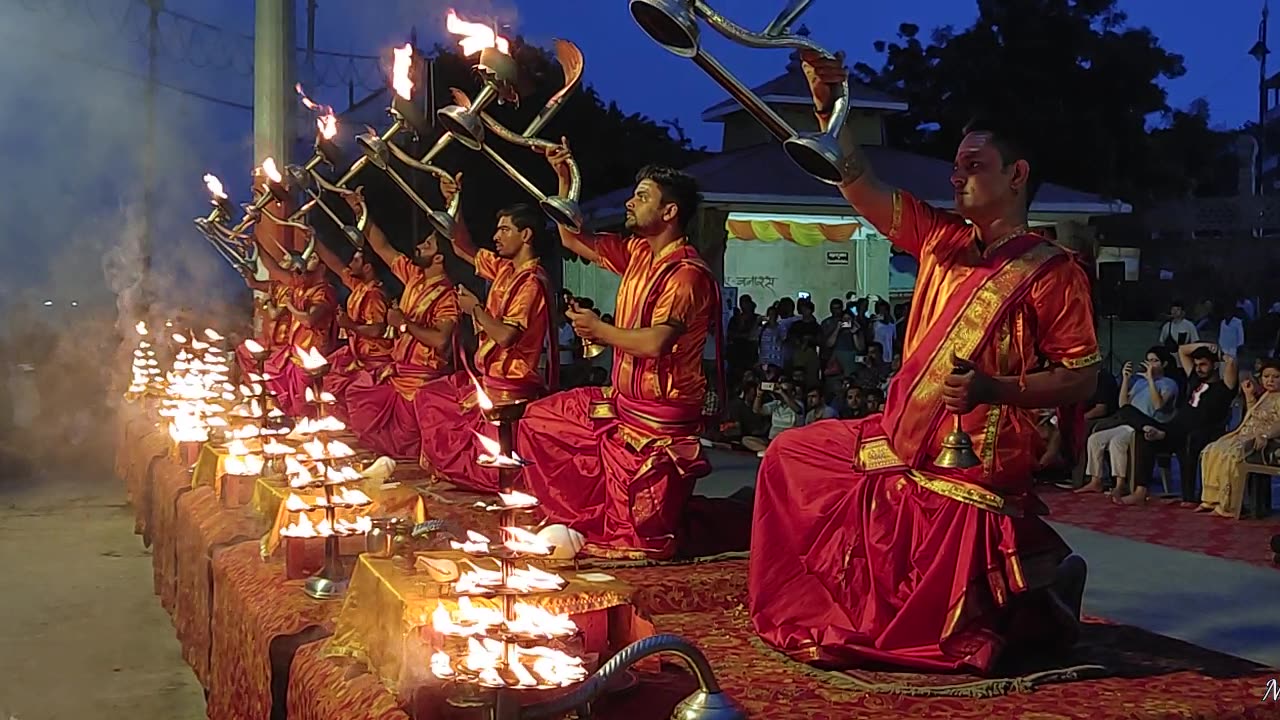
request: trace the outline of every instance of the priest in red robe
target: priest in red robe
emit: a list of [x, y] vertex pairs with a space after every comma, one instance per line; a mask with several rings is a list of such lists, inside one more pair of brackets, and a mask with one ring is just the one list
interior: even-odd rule
[[[457, 254], [473, 265], [478, 275], [491, 284], [484, 303], [462, 286], [457, 287], [460, 310], [472, 318], [480, 341], [475, 356], [475, 375], [467, 368], [423, 386], [414, 400], [422, 434], [421, 465], [442, 478], [469, 489], [493, 492], [499, 488], [498, 471], [477, 466], [478, 446], [476, 432], [497, 440], [496, 427], [482, 416], [482, 399], [496, 407], [523, 404], [543, 395], [556, 383], [558, 353], [549, 353], [546, 380], [539, 367], [545, 348], [554, 347], [551, 283], [532, 247], [538, 229], [545, 225], [545, 217], [538, 208], [526, 204], [509, 207], [498, 212], [493, 239], [495, 250], [476, 249], [463, 222], [458, 221], [452, 244]], [[440, 183], [446, 204], [458, 190], [455, 180]], [[485, 396], [479, 397], [478, 382]]]
[[[1040, 517], [1047, 511], [1033, 493], [1031, 473], [1044, 448], [1035, 424], [1036, 409], [1069, 405], [1092, 395], [1099, 358], [1087, 277], [1069, 252], [1027, 230], [1027, 213], [1037, 180], [1014, 133], [995, 124], [979, 122], [971, 126], [958, 147], [952, 176], [956, 213], [942, 211], [877, 181], [848, 129], [841, 136], [841, 190], [854, 209], [920, 263], [900, 370], [892, 379], [883, 413], [855, 421], [832, 420], [786, 431], [769, 444], [757, 479], [749, 577], [750, 607], [755, 628], [765, 641], [799, 661], [833, 667], [891, 664], [929, 671], [989, 672], [1011, 640], [1043, 649], [1074, 642], [1084, 571], [1083, 562]], [[820, 122], [825, 126], [835, 86], [847, 75], [839, 61], [805, 57]], [[964, 470], [937, 466], [943, 439], [955, 428], [956, 417], [973, 440], [979, 464]]]
[[[421, 436], [413, 398], [425, 384], [450, 373], [453, 331], [459, 315], [457, 295], [444, 270], [444, 259], [433, 234], [415, 246], [412, 257], [398, 252], [375, 223], [370, 220], [365, 229], [367, 243], [405, 286], [398, 303], [387, 310], [386, 321], [395, 336], [388, 363], [377, 369], [364, 369], [357, 373], [346, 390], [347, 423], [364, 447], [399, 460], [417, 460], [420, 454]], [[358, 216], [362, 213], [363, 196], [357, 191], [345, 197]]]
[[372, 264], [366, 259], [362, 250], [356, 252], [349, 263], [344, 264], [338, 256], [321, 242], [317, 242], [316, 251], [324, 265], [339, 278], [349, 292], [344, 310], [340, 309], [335, 319], [339, 335], [339, 347], [328, 357], [330, 368], [324, 379], [323, 389], [334, 396], [336, 404], [335, 412], [339, 417], [346, 418], [345, 394], [348, 388], [361, 371], [368, 370], [376, 372], [389, 362], [392, 343], [387, 334], [386, 316], [388, 307], [387, 296]]
[[[571, 309], [568, 313], [578, 336], [615, 348], [612, 385], [605, 388], [578, 388], [535, 401], [528, 408], [518, 430], [516, 451], [533, 463], [523, 471], [528, 488], [553, 521], [569, 524], [587, 537], [586, 553], [605, 557], [666, 559], [676, 554], [679, 520], [697, 479], [711, 471], [699, 440], [706, 384], [701, 361], [708, 334], [719, 338], [719, 287], [711, 272], [685, 234], [700, 201], [694, 179], [676, 170], [654, 166], [640, 171], [633, 196], [626, 204], [626, 226], [630, 236], [575, 234], [560, 228], [563, 245], [586, 260], [620, 276], [614, 325], [606, 324], [591, 310]], [[547, 154], [565, 192], [569, 181], [566, 144]]]

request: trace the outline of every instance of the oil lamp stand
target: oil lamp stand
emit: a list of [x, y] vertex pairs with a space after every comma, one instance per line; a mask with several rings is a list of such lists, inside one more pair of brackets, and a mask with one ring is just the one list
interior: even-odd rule
[[325, 500], [325, 517], [331, 533], [325, 537], [324, 563], [321, 571], [304, 581], [303, 592], [312, 598], [319, 600], [328, 600], [340, 598], [345, 592], [349, 580], [340, 553], [340, 538], [337, 532], [337, 514], [333, 494], [334, 485], [328, 483], [324, 484]]

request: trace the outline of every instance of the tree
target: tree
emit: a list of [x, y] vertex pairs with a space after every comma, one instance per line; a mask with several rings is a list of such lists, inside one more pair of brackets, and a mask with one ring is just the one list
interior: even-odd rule
[[[1162, 192], [1195, 181], [1172, 155], [1214, 153], [1206, 122], [1198, 132], [1194, 113], [1178, 115], [1170, 108], [1162, 82], [1185, 74], [1182, 57], [1163, 48], [1150, 29], [1129, 27], [1115, 0], [978, 0], [978, 19], [961, 33], [950, 27], [938, 28], [925, 42], [917, 25], [903, 23], [895, 41], [874, 43], [884, 62], [878, 70], [862, 62], [853, 67], [856, 79], [909, 101], [910, 111], [887, 120], [890, 134], [900, 145], [940, 157], [950, 157], [964, 124], [976, 113], [1000, 113], [1027, 129], [1033, 157], [1044, 178], [1070, 186], [1136, 202], [1152, 199], [1152, 189]], [[1156, 143], [1147, 131], [1152, 119], [1173, 120], [1173, 133]], [[1170, 151], [1168, 145], [1174, 139], [1196, 141], [1195, 150]], [[1152, 185], [1152, 179], [1167, 180], [1169, 171], [1176, 174], [1172, 181]], [[1157, 165], [1163, 173], [1154, 179], [1150, 169]]]

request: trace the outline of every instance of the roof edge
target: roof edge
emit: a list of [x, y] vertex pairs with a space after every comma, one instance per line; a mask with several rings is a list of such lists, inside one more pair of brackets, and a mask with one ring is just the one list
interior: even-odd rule
[[[731, 204], [774, 206], [798, 206], [822, 209], [847, 213], [850, 208], [844, 198], [828, 196], [795, 196], [728, 193], [703, 193], [703, 202], [710, 204]], [[1132, 214], [1132, 205], [1120, 201], [1108, 202], [1099, 200], [1095, 202], [1075, 202], [1033, 203], [1032, 210], [1037, 213], [1070, 214]], [[590, 219], [592, 224], [604, 223], [622, 216], [622, 209], [611, 209], [594, 214]], [[926, 203], [942, 209], [953, 209], [954, 199], [926, 199]]]
[[[702, 112], [701, 119], [706, 122], [712, 122], [723, 118], [733, 113], [746, 110], [739, 104], [731, 98], [726, 101], [722, 101]], [[850, 100], [850, 108], [857, 109], [868, 109], [892, 111], [906, 111], [910, 108], [907, 103], [899, 101], [860, 100], [855, 98]], [[775, 94], [766, 94], [758, 99], [767, 104], [812, 106], [813, 102], [811, 97], [806, 96]]]

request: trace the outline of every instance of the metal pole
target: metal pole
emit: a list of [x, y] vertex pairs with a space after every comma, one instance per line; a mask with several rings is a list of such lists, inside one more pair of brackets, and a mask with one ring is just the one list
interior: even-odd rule
[[254, 65], [254, 152], [253, 165], [258, 166], [266, 157], [273, 157], [281, 168], [288, 163], [294, 141], [293, 124], [295, 95], [293, 66], [295, 5], [293, 0], [255, 0]]
[[312, 79], [314, 79], [315, 73], [315, 42], [316, 16], [318, 5], [317, 0], [308, 0], [307, 5], [307, 19], [306, 60], [308, 67], [312, 74]]
[[156, 93], [158, 76], [159, 16], [164, 4], [163, 0], [148, 0], [149, 9], [148, 34], [148, 68], [144, 99], [146, 130], [143, 173], [144, 177], [142, 228], [140, 238], [140, 249], [139, 266], [141, 282], [139, 311], [144, 312], [149, 309], [150, 297], [152, 230], [158, 156], [157, 140]]
[[1258, 114], [1259, 142], [1257, 185], [1257, 195], [1261, 196], [1265, 193], [1266, 185], [1263, 175], [1267, 153], [1266, 124], [1267, 100], [1267, 89], [1266, 58], [1269, 53], [1266, 43], [1269, 14], [1269, 2], [1264, 2], [1261, 21], [1259, 42], [1261, 50], [1259, 54], [1260, 73], [1259, 80], [1259, 107]]

